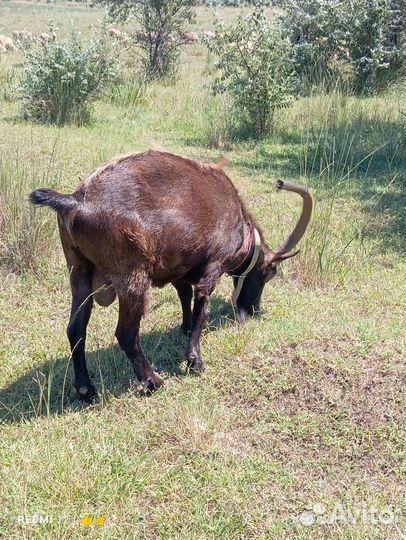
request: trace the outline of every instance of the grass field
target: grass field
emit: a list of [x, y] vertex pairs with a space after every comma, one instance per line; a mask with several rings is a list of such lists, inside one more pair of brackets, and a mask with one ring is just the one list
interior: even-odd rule
[[[85, 127], [55, 127], [32, 124], [21, 120], [13, 86], [21, 58], [19, 54], [0, 57], [0, 539], [130, 538], [359, 539], [401, 538], [404, 530], [403, 506], [404, 418], [403, 406], [404, 260], [404, 96], [400, 86], [381, 96], [361, 99], [337, 93], [297, 100], [291, 108], [277, 113], [272, 134], [259, 141], [245, 138], [233, 119], [226, 99], [212, 97], [208, 88], [214, 68], [202, 44], [186, 48], [179, 80], [175, 85], [150, 84], [138, 99], [132, 99], [130, 77], [96, 103], [93, 123]], [[183, 357], [187, 341], [180, 331], [180, 308], [173, 288], [152, 291], [150, 309], [142, 327], [144, 351], [165, 379], [165, 389], [148, 398], [141, 394], [128, 362], [114, 340], [118, 306], [94, 309], [88, 333], [88, 364], [99, 393], [99, 402], [87, 408], [76, 401], [70, 384], [73, 376], [65, 330], [71, 305], [68, 276], [59, 242], [55, 214], [29, 208], [25, 196], [32, 188], [50, 186], [69, 193], [92, 169], [117, 154], [157, 147], [198, 160], [216, 160], [222, 153], [230, 159], [229, 173], [273, 247], [290, 231], [301, 207], [294, 194], [276, 194], [273, 184], [280, 178], [309, 184], [316, 199], [314, 219], [299, 256], [286, 263], [265, 291], [261, 315], [242, 326], [235, 322], [230, 302], [231, 280], [224, 277], [212, 300], [210, 318], [201, 343], [208, 371], [200, 378], [186, 375]], [[62, 32], [69, 29], [71, 17], [85, 33], [102, 17], [102, 12], [71, 3], [42, 4], [7, 1], [0, 4], [1, 33], [10, 35], [13, 29], [44, 31], [51, 15]], [[199, 9], [196, 28], [199, 33], [211, 27], [209, 9]], [[52, 516], [52, 523], [20, 523], [18, 516]], [[225, 18], [236, 18], [236, 9], [222, 9]], [[81, 524], [86, 516], [94, 519], [92, 526]], [[95, 523], [103, 515], [104, 525]]]

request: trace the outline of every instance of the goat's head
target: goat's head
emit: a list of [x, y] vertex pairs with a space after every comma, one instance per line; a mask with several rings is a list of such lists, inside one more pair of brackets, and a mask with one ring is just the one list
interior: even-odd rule
[[[277, 271], [277, 265], [281, 262], [298, 254], [300, 252], [294, 248], [305, 233], [311, 218], [313, 206], [313, 200], [311, 195], [306, 187], [293, 184], [286, 182], [278, 181], [277, 188], [298, 193], [303, 199], [303, 206], [300, 218], [289, 238], [279, 247], [274, 251], [269, 249], [262, 241], [257, 261], [253, 268], [245, 277], [236, 301], [237, 315], [237, 319], [242, 322], [259, 310], [261, 297], [265, 284], [275, 276]], [[238, 277], [234, 277], [234, 284], [236, 288], [238, 284]]]

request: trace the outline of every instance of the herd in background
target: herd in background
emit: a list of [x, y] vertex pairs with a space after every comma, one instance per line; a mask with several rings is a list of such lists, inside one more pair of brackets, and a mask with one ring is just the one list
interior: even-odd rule
[[[0, 53], [12, 53], [17, 51], [18, 47], [26, 43], [37, 42], [41, 44], [45, 44], [55, 39], [55, 36], [44, 32], [37, 36], [30, 31], [25, 29], [23, 30], [14, 30], [11, 37], [0, 35]], [[116, 28], [109, 28], [109, 36], [113, 39], [120, 42], [127, 43], [133, 41], [127, 33]], [[181, 34], [180, 38], [182, 43], [187, 44], [194, 44], [200, 41], [199, 35], [195, 32], [191, 31], [186, 31]], [[139, 31], [135, 35], [136, 41], [146, 41], [150, 39], [147, 33]], [[202, 32], [202, 37], [211, 37], [214, 33], [210, 31]]]
[[[110, 37], [118, 41], [127, 42], [131, 41], [131, 37], [126, 33], [116, 28], [110, 28], [109, 33]], [[182, 42], [186, 44], [192, 44], [197, 43], [200, 41], [199, 37], [197, 33], [192, 31], [187, 31], [182, 33], [180, 37]], [[158, 33], [154, 32], [150, 37], [147, 32], [139, 31], [135, 35], [136, 41], [149, 41], [151, 36], [153, 42], [155, 36], [156, 40], [158, 37]], [[204, 34], [211, 34], [211, 32], [204, 32]]]
[[[193, 44], [202, 43], [207, 47], [206, 66], [210, 65], [211, 89], [214, 94], [228, 95], [227, 107], [233, 118], [243, 126], [247, 135], [261, 136], [271, 131], [275, 110], [289, 106], [297, 97], [339, 91], [346, 95], [372, 96], [393, 87], [402, 81], [405, 43], [402, 37], [403, 11], [391, 0], [387, 0], [384, 12], [369, 4], [338, 3], [334, 0], [315, 0], [316, 14], [306, 0], [296, 0], [294, 5], [288, 0], [278, 0], [284, 8], [284, 14], [275, 18], [269, 17], [264, 0], [246, 15], [240, 14], [234, 23], [214, 15], [211, 33], [203, 28], [194, 32], [195, 13], [188, 0], [146, 0], [149, 9], [141, 10], [139, 3], [131, 3], [131, 12], [122, 11], [122, 0], [93, 0], [97, 3], [110, 6], [109, 20], [136, 21], [138, 28], [128, 26], [127, 32], [115, 27], [103, 26], [87, 40], [75, 28], [63, 39], [56, 38], [53, 26], [49, 24], [49, 33], [36, 37], [28, 30], [16, 30], [8, 37], [0, 35], [0, 48], [8, 53], [20, 48], [26, 58], [17, 74], [5, 69], [7, 81], [19, 80], [18, 90], [9, 83], [10, 91], [21, 101], [23, 117], [46, 123], [74, 123], [81, 125], [89, 121], [91, 104], [108, 89], [112, 102], [135, 106], [146, 84], [154, 80], [177, 81], [182, 61], [181, 52]], [[159, 6], [164, 4], [169, 8], [161, 13]], [[373, 7], [374, 18], [369, 16]]]
[[15, 30], [12, 34], [13, 38], [4, 35], [0, 35], [0, 53], [15, 52], [20, 44], [28, 42], [38, 42], [42, 44], [48, 43], [50, 41], [55, 38], [47, 33], [42, 33], [38, 36], [36, 36], [30, 31], [25, 29], [23, 30]]

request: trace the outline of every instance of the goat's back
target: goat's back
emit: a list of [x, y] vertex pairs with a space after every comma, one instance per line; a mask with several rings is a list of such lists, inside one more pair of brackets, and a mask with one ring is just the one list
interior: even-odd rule
[[81, 209], [72, 221], [72, 232], [80, 248], [90, 255], [90, 259], [97, 259], [101, 249], [109, 250], [109, 256], [115, 256], [122, 262], [132, 250], [138, 258], [142, 257], [150, 263], [165, 270], [179, 266], [192, 267], [211, 258], [227, 258], [227, 246], [232, 245], [241, 217], [245, 211], [233, 184], [220, 167], [203, 164], [164, 152], [150, 151], [145, 153], [129, 155], [116, 158], [94, 172], [84, 180], [73, 195]]

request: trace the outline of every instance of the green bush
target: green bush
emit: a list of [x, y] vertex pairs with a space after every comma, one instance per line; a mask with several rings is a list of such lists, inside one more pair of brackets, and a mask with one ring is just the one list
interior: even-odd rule
[[397, 71], [401, 66], [405, 51], [404, 29], [406, 6], [405, 1], [381, 0], [358, 0], [350, 17], [349, 25], [352, 30], [348, 37], [348, 47], [355, 71], [355, 91], [362, 91], [378, 90], [393, 78], [393, 72]]
[[275, 0], [275, 4], [283, 9], [280, 19], [285, 35], [290, 39], [293, 49], [293, 57], [298, 75], [304, 89], [328, 81], [335, 83], [344, 75], [348, 78], [353, 90], [360, 93], [366, 93], [380, 88], [393, 78], [401, 66], [405, 50], [404, 38], [402, 34], [406, 7], [405, 0], [344, 0], [340, 2], [336, 0]]
[[279, 26], [269, 23], [263, 7], [258, 7], [246, 17], [240, 16], [234, 26], [227, 28], [222, 20], [216, 17], [214, 36], [205, 39], [210, 52], [217, 57], [216, 66], [220, 72], [214, 83], [214, 92], [219, 93], [225, 92], [230, 95], [233, 101], [237, 112], [248, 122], [248, 126], [254, 134], [261, 135], [265, 133], [270, 129], [274, 111], [289, 104], [292, 98], [294, 84], [293, 67], [289, 60], [290, 44], [288, 40], [283, 38]]
[[114, 61], [111, 55], [103, 31], [99, 36], [94, 35], [89, 41], [84, 41], [80, 33], [72, 30], [70, 35], [64, 40], [55, 39], [37, 47], [24, 49], [26, 60], [23, 71], [20, 89], [20, 95], [23, 102], [23, 112], [25, 117], [45, 123], [54, 123], [60, 125], [71, 123], [83, 124], [90, 120], [90, 104], [100, 95], [114, 75]]

